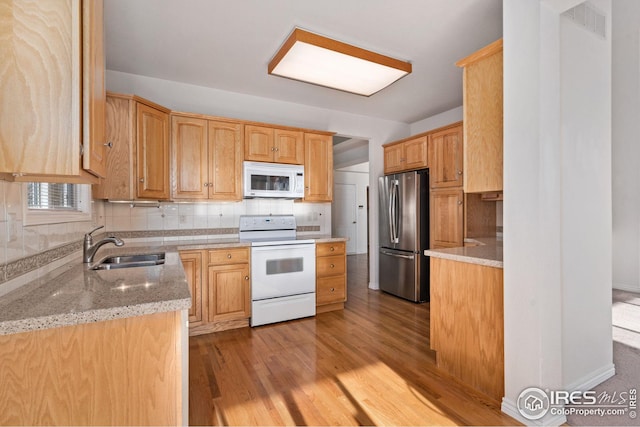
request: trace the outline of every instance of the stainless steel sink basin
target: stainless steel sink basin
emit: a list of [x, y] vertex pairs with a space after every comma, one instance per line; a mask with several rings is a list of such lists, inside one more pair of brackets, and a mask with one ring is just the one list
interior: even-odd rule
[[165, 260], [165, 253], [155, 253], [153, 254], [127, 255], [107, 257], [100, 261], [100, 262], [91, 268], [94, 270], [104, 270], [139, 267], [152, 266], [164, 264]]

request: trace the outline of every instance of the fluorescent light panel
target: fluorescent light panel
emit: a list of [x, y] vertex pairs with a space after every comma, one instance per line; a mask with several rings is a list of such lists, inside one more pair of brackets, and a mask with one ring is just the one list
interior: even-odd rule
[[268, 69], [269, 74], [276, 75], [366, 96], [370, 96], [388, 86], [411, 72], [412, 68], [410, 63], [395, 59], [296, 28], [270, 62]]

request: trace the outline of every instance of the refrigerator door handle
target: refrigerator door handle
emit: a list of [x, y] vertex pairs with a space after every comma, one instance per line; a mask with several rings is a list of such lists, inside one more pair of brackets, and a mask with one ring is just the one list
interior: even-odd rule
[[407, 259], [412, 260], [415, 258], [414, 255], [405, 255], [389, 252], [382, 249], [380, 249], [380, 252], [383, 254], [394, 257], [399, 258]]
[[[388, 214], [389, 238], [391, 243], [395, 243], [393, 224], [393, 211], [394, 213], [393, 206], [394, 208], [393, 197], [394, 193], [393, 192], [393, 187], [392, 187], [391, 186], [389, 193], [388, 210]], [[390, 182], [392, 186], [393, 186], [393, 180], [390, 181]]]
[[391, 183], [392, 185], [390, 201], [390, 213], [391, 211], [390, 220], [392, 233], [391, 240], [392, 243], [399, 243], [399, 238], [398, 234], [399, 230], [399, 180], [392, 180]]

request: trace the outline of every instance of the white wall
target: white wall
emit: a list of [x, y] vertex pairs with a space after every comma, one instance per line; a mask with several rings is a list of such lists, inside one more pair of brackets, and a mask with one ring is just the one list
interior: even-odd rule
[[[367, 253], [367, 210], [366, 191], [369, 184], [369, 173], [354, 172], [334, 171], [334, 184], [350, 184], [355, 185], [356, 191], [356, 202], [357, 206], [364, 206], [361, 208], [357, 207], [357, 230], [356, 253], [361, 254]], [[333, 207], [334, 211], [338, 207], [334, 202]]]
[[[507, 0], [503, 2], [504, 43], [504, 219], [505, 395], [502, 407], [505, 412], [522, 420], [514, 406], [522, 389], [533, 386], [554, 390], [572, 388], [589, 389], [613, 374], [611, 335], [611, 189], [610, 34], [605, 41], [558, 16], [563, 11], [578, 4], [581, 0], [530, 0], [514, 2]], [[610, 17], [611, 0], [593, 0], [594, 4]], [[564, 417], [547, 416], [539, 422], [552, 425], [564, 422]]]
[[612, 93], [613, 185], [613, 287], [640, 293], [640, 170], [637, 166], [640, 162], [640, 145], [637, 140], [640, 133], [640, 2], [636, 0], [616, 0], [613, 4]]
[[[377, 199], [377, 177], [383, 173], [382, 144], [408, 136], [410, 129], [408, 124], [308, 106], [203, 87], [107, 70], [106, 76], [107, 90], [124, 93], [133, 93], [175, 110], [207, 114], [322, 130], [332, 131], [342, 135], [356, 135], [369, 140], [370, 185], [370, 224], [378, 224]], [[370, 261], [370, 287], [376, 289], [378, 285], [378, 264], [377, 251], [372, 251]], [[378, 227], [372, 227], [370, 244], [374, 249], [378, 244]]]
[[444, 112], [413, 123], [410, 126], [410, 134], [412, 135], [425, 132], [463, 120], [463, 107], [460, 106]]

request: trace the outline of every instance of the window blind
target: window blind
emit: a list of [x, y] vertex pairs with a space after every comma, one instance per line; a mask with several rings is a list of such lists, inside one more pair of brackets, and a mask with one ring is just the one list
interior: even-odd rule
[[48, 210], [79, 211], [79, 202], [78, 189], [76, 184], [60, 183], [28, 183], [27, 196], [29, 209]]

